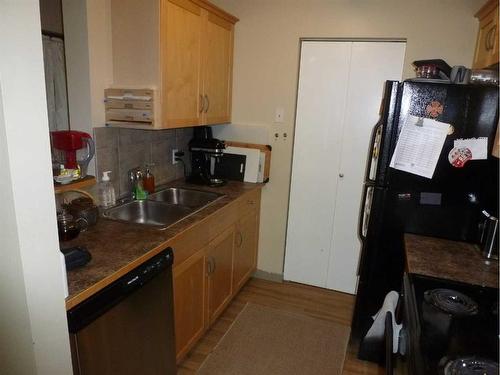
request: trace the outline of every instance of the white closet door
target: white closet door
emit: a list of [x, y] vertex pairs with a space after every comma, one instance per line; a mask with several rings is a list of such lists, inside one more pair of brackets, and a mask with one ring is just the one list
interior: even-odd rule
[[401, 80], [406, 43], [388, 42], [355, 42], [352, 47], [351, 56], [351, 62], [341, 148], [340, 167], [338, 173], [337, 198], [335, 202], [332, 246], [330, 253], [327, 288], [355, 294], [357, 283], [357, 268], [361, 245], [357, 234], [357, 230], [365, 171], [370, 139], [372, 130], [379, 118], [379, 111], [383, 95], [384, 84], [386, 80]]
[[303, 42], [301, 53], [293, 161], [292, 172], [284, 274], [284, 279], [322, 287], [326, 286], [333, 221], [333, 214], [337, 185], [337, 170], [340, 162], [341, 128], [345, 109], [351, 44], [342, 42]]

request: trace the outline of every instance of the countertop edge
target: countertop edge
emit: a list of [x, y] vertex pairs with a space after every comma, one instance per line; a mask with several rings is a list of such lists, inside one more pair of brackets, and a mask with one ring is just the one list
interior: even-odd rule
[[[489, 261], [497, 263], [490, 263], [481, 256], [478, 246], [475, 244], [420, 235], [405, 233], [404, 237], [405, 257], [405, 272], [411, 275], [447, 280], [454, 282], [489, 288], [498, 288], [498, 277], [491, 276], [492, 269], [496, 271], [495, 275], [498, 275], [498, 261]], [[436, 264], [441, 264], [437, 260], [431, 258], [436, 258], [436, 247], [439, 251], [446, 251], [442, 253], [443, 259], [453, 260], [450, 264], [444, 265], [438, 269], [434, 266], [429, 266], [430, 269], [422, 270], [422, 265], [415, 262], [431, 264], [427, 261], [414, 259], [418, 255], [422, 256], [424, 255], [419, 246], [415, 246], [416, 241], [427, 244], [435, 243], [435, 249], [430, 251], [429, 257]], [[470, 262], [483, 262], [483, 264], [478, 263], [476, 271], [471, 278], [471, 274], [464, 270], [469, 266]], [[463, 254], [467, 254], [467, 259], [462, 260]]]
[[191, 229], [207, 220], [213, 216], [219, 213], [219, 211], [235, 203], [239, 199], [245, 195], [258, 189], [262, 189], [263, 184], [256, 184], [253, 188], [249, 189], [239, 196], [226, 203], [226, 204], [215, 211], [207, 215], [200, 220], [188, 226], [178, 233], [127, 264], [121, 268], [114, 272], [73, 296], [66, 298], [65, 303], [66, 311], [70, 310], [93, 295], [97, 293], [135, 268], [139, 266], [159, 253], [168, 247], [170, 243], [177, 239]]

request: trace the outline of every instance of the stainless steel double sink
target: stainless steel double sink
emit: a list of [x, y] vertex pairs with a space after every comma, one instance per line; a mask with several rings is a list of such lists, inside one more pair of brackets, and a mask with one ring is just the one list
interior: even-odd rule
[[165, 229], [183, 219], [205, 207], [223, 196], [222, 194], [191, 189], [179, 188], [168, 188], [149, 195], [146, 200], [134, 200], [106, 210], [103, 212], [103, 216], [108, 219], [125, 222], [152, 226], [161, 229]]

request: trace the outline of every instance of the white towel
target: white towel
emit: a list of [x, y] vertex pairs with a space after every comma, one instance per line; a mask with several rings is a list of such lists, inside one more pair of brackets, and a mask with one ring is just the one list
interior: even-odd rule
[[386, 296], [383, 304], [380, 310], [373, 316], [374, 322], [367, 333], [365, 338], [374, 338], [381, 339], [384, 337], [385, 327], [385, 321], [386, 313], [390, 312], [392, 316], [393, 330], [393, 354], [398, 352], [399, 337], [399, 333], [402, 327], [402, 324], [396, 324], [395, 319], [395, 311], [399, 298], [399, 294], [395, 291], [390, 291]]

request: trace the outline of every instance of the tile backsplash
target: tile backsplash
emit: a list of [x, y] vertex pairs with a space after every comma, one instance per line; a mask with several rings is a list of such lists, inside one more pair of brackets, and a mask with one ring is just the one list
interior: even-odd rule
[[155, 177], [156, 186], [185, 176], [182, 163], [172, 164], [172, 150], [177, 149], [185, 152], [186, 166], [189, 170], [189, 159], [188, 142], [192, 138], [193, 128], [158, 130], [144, 130], [106, 127], [94, 128], [94, 138], [96, 145], [96, 174], [100, 182], [103, 171], [111, 170], [111, 181], [114, 185], [117, 196], [121, 197], [126, 195], [129, 191], [127, 172], [134, 167], [144, 168], [146, 164], [154, 163], [156, 165], [151, 169]]

